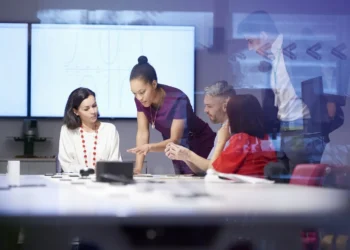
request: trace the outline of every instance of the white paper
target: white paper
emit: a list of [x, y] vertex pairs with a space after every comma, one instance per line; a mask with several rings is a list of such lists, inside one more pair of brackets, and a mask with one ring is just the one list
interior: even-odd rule
[[267, 180], [265, 179], [248, 176], [241, 175], [235, 174], [227, 174], [218, 172], [212, 169], [208, 169], [205, 177], [205, 181], [211, 182], [215, 182], [219, 181], [221, 182], [225, 182], [229, 181], [239, 183], [245, 183], [258, 184], [258, 183], [271, 184], [275, 182], [273, 181]]

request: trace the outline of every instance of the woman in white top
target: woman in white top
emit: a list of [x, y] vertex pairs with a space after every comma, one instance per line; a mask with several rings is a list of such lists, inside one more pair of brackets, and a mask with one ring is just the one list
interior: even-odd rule
[[78, 88], [71, 93], [66, 104], [63, 122], [65, 122], [61, 129], [60, 135], [58, 159], [61, 167], [64, 172], [75, 172], [79, 173], [81, 169], [94, 168], [97, 161], [122, 161], [119, 146], [120, 141], [118, 132], [113, 124], [98, 121], [99, 114], [94, 92], [86, 88]]

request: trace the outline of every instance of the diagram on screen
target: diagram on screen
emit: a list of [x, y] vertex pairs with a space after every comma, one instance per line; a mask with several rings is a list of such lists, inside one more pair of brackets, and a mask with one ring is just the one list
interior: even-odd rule
[[143, 55], [143, 49], [142, 38], [144, 34], [139, 31], [130, 35], [130, 31], [127, 33], [120, 30], [100, 30], [92, 32], [89, 30], [77, 30], [75, 35], [71, 37], [75, 42], [71, 43], [73, 48], [67, 51], [66, 59], [64, 61], [64, 67], [69, 82], [79, 84], [80, 87], [86, 87], [91, 89], [96, 92], [97, 97], [102, 96], [107, 98], [98, 99], [100, 108], [104, 110], [117, 109], [122, 108], [124, 103], [130, 103], [132, 96], [130, 91], [130, 96], [125, 94], [129, 86], [129, 75], [132, 68], [136, 63], [138, 56]]
[[[139, 56], [143, 55], [147, 56], [151, 64], [156, 68], [158, 77], [161, 83], [178, 86], [193, 100], [194, 90], [194, 29], [189, 27], [180, 28], [158, 27], [91, 25], [46, 25], [34, 25], [32, 30], [31, 65], [31, 114], [35, 116], [62, 116], [69, 93], [79, 87], [85, 87], [93, 90], [96, 94], [101, 117], [136, 117], [136, 108], [133, 95], [130, 89], [129, 79], [131, 70], [137, 62]], [[45, 95], [43, 89], [52, 88], [55, 95]]]

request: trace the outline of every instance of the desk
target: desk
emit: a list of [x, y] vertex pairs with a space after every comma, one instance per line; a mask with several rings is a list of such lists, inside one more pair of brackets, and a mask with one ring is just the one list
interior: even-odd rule
[[[146, 177], [136, 179], [137, 184], [124, 186], [105, 183], [96, 183], [91, 180], [64, 177], [63, 180], [40, 176], [21, 176], [21, 184], [44, 183], [47, 187], [17, 188], [0, 191], [0, 204], [0, 227], [20, 225], [25, 229], [25, 249], [44, 249], [57, 250], [67, 249], [73, 237], [77, 236], [81, 239], [95, 240], [106, 250], [117, 249], [172, 249], [180, 247], [184, 249], [226, 249], [240, 237], [247, 237], [256, 242], [263, 240], [268, 244], [267, 249], [301, 250], [300, 237], [300, 230], [307, 228], [332, 227], [349, 227], [350, 211], [348, 192], [339, 190], [291, 185], [261, 184], [210, 183], [198, 178], [161, 179]], [[6, 176], [0, 176], [0, 183], [6, 183]]]
[[0, 158], [0, 174], [4, 174], [7, 173], [7, 162], [10, 160], [17, 160], [21, 162], [20, 167], [20, 174], [23, 175], [37, 175], [49, 173], [56, 173], [56, 159], [54, 158], [11, 158], [13, 159], [8, 158], [6, 159], [2, 158], [1, 160]]

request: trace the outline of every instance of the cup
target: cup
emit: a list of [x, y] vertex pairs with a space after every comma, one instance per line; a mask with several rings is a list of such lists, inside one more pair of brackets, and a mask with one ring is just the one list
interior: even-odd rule
[[9, 184], [10, 185], [19, 185], [20, 183], [20, 161], [10, 160], [12, 161], [8, 161], [7, 168], [7, 173]]

